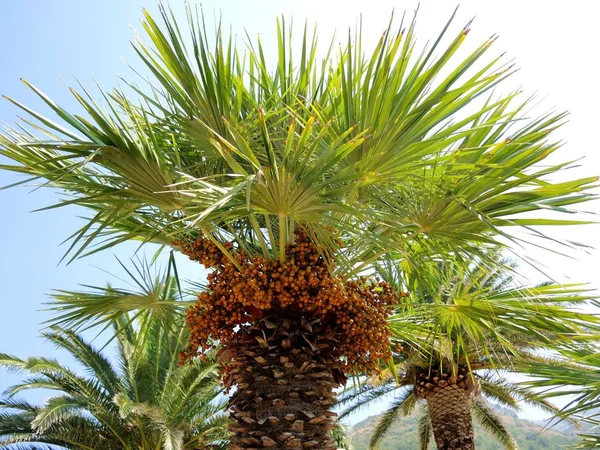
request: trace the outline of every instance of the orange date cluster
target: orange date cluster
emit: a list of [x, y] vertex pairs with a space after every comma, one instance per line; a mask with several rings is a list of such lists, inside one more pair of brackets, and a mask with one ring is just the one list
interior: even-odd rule
[[286, 247], [286, 258], [284, 263], [259, 256], [248, 257], [242, 252], [235, 250], [232, 242], [223, 245], [236, 260], [241, 270], [232, 263], [214, 243], [202, 236], [190, 241], [177, 241], [173, 243], [185, 254], [207, 267], [215, 269], [208, 276], [207, 290], [199, 295], [197, 303], [187, 311], [187, 324], [191, 332], [188, 347], [182, 356], [184, 360], [200, 355], [211, 348], [216, 341], [226, 346], [234, 340], [241, 327], [249, 327], [258, 319], [280, 311], [292, 311], [312, 321], [319, 321], [322, 329], [336, 342], [334, 353], [346, 371], [357, 369], [366, 372], [376, 372], [378, 361], [390, 358], [390, 332], [385, 324], [391, 308], [405, 293], [397, 293], [385, 282], [362, 278], [344, 282], [332, 276], [326, 262], [306, 233], [300, 230], [296, 232], [295, 242]]

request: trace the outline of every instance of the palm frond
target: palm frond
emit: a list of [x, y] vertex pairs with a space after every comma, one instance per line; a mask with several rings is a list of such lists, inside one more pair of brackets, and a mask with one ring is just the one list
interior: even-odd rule
[[472, 404], [472, 410], [476, 419], [482, 426], [488, 432], [507, 449], [512, 450], [517, 450], [518, 446], [516, 442], [501, 420], [487, 404], [485, 400], [480, 398], [475, 398]]
[[393, 392], [397, 387], [395, 384], [387, 383], [377, 387], [364, 384], [359, 388], [350, 387], [348, 388], [338, 396], [337, 406], [340, 407], [345, 406], [339, 415], [339, 419], [342, 419], [369, 406], [373, 402], [379, 401], [385, 396]]
[[336, 427], [331, 430], [331, 436], [335, 443], [337, 449], [346, 450], [352, 450], [351, 446], [348, 439], [348, 431], [347, 427], [340, 423], [338, 423]]
[[146, 261], [132, 261], [132, 265], [128, 266], [118, 261], [134, 288], [116, 288], [112, 286], [83, 286], [87, 290], [77, 291], [56, 290], [49, 305], [48, 310], [54, 313], [54, 317], [47, 323], [81, 330], [92, 327], [106, 326], [117, 321], [120, 317], [128, 317], [129, 322], [138, 319], [142, 323], [149, 314], [165, 320], [173, 316], [173, 312], [183, 314], [184, 309], [192, 303], [192, 299], [181, 296], [180, 283], [177, 274], [174, 261], [171, 257], [168, 267], [160, 273], [155, 273], [154, 265]]
[[550, 134], [564, 122], [564, 114], [549, 114], [536, 118], [524, 118], [525, 101], [515, 103], [516, 93], [496, 97], [490, 92], [515, 71], [489, 52], [496, 38], [490, 38], [460, 57], [470, 26], [452, 32], [453, 15], [430, 48], [417, 51], [414, 18], [406, 29], [392, 20], [371, 52], [363, 50], [360, 30], [334, 55], [330, 48], [320, 62], [317, 35], [304, 31], [299, 40], [301, 54], [293, 55], [292, 31], [284, 19], [278, 22], [275, 63], [265, 60], [266, 49], [260, 40], [251, 40], [244, 58], [218, 24], [215, 39], [208, 37], [204, 17], [191, 7], [187, 7], [187, 29], [181, 27], [170, 10], [160, 6], [161, 23], [145, 12], [143, 26], [149, 40], [135, 42], [136, 52], [154, 77], [145, 88], [127, 83], [136, 100], [122, 90], [99, 92], [105, 106], [99, 105], [84, 88], [70, 90], [90, 120], [66, 111], [35, 87], [26, 82], [60, 120], [58, 124], [14, 100], [36, 123], [34, 132], [9, 127], [0, 137], [0, 154], [15, 162], [1, 166], [65, 191], [66, 195], [56, 206], [80, 205], [91, 213], [85, 225], [71, 236], [70, 261], [130, 239], [172, 246], [175, 239], [201, 232], [216, 242], [237, 241], [248, 254], [284, 258], [283, 247], [293, 239], [293, 229], [302, 225], [328, 254], [337, 251], [339, 239], [344, 247], [334, 263], [339, 274], [352, 277], [367, 261], [376, 261], [390, 251], [404, 253], [417, 243], [449, 253], [477, 254], [484, 247], [520, 240], [510, 229], [516, 226], [544, 238], [536, 226], [576, 224], [580, 220], [547, 218], [546, 212], [570, 213], [571, 206], [591, 199], [596, 177], [554, 182], [552, 175], [569, 167], [569, 163], [539, 164], [561, 146]]
[[[89, 377], [80, 376], [51, 358], [32, 357], [24, 360], [8, 355], [0, 355], [0, 364], [28, 373], [33, 376], [9, 389], [10, 397], [0, 401], [0, 438], [3, 444], [11, 442], [51, 443], [67, 448], [90, 450], [112, 450], [116, 448], [138, 448], [144, 450], [188, 448], [183, 444], [203, 447], [214, 443], [223, 448], [228, 439], [224, 401], [217, 380], [214, 354], [207, 355], [207, 360], [179, 367], [178, 354], [185, 346], [181, 314], [171, 311], [170, 315], [146, 315], [133, 320], [121, 315], [113, 326], [120, 349], [114, 366], [79, 334], [56, 327], [45, 334], [55, 343], [72, 354], [84, 367]], [[58, 393], [41, 406], [36, 406], [11, 396], [24, 390], [49, 387]]]
[[409, 415], [413, 410], [416, 404], [416, 397], [412, 389], [406, 389], [395, 399], [392, 404], [383, 414], [378, 422], [370, 440], [369, 448], [376, 448], [378, 444], [395, 420], [399, 417]]
[[81, 414], [81, 410], [84, 410], [88, 404], [80, 399], [66, 395], [61, 395], [47, 399], [44, 406], [30, 424], [37, 432], [42, 434], [46, 431], [53, 425], [64, 421], [73, 416]]
[[572, 400], [560, 412], [561, 417], [575, 417], [588, 414], [593, 414], [596, 409], [600, 407], [600, 360], [596, 343], [590, 343], [586, 345], [574, 344], [559, 348], [560, 354], [552, 359], [534, 361], [527, 364], [533, 379], [524, 382], [525, 385], [533, 388], [542, 389], [546, 397], [552, 397], [571, 396]]
[[429, 444], [431, 440], [432, 434], [431, 424], [427, 408], [421, 412], [418, 423], [418, 432], [419, 450], [426, 450], [429, 448]]
[[88, 375], [92, 376], [98, 380], [109, 394], [114, 395], [119, 383], [119, 377], [109, 360], [102, 355], [99, 351], [89, 344], [79, 335], [71, 330], [64, 330], [54, 326], [52, 331], [42, 333], [42, 336], [57, 345], [58, 347], [68, 351], [89, 371]]
[[502, 282], [502, 278], [510, 274], [497, 256], [491, 256], [497, 261], [494, 265], [487, 258], [465, 267], [463, 260], [439, 257], [429, 262], [429, 270], [415, 271], [401, 264], [395, 266], [389, 263], [382, 273], [395, 283], [414, 288], [410, 300], [405, 303], [396, 315], [390, 318], [390, 327], [396, 339], [427, 355], [433, 355], [434, 359], [446, 358], [458, 363], [473, 362], [477, 368], [500, 368], [512, 357], [528, 359], [533, 349], [548, 349], [577, 340], [582, 342], [595, 340], [599, 336], [600, 324], [596, 315], [589, 312], [589, 307], [597, 302], [595, 296], [582, 285], [574, 284], [570, 285], [550, 283], [534, 286], [521, 286]]

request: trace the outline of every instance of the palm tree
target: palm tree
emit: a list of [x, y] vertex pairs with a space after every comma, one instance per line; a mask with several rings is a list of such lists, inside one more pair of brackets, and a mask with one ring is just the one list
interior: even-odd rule
[[559, 411], [533, 391], [503, 379], [501, 371], [514, 371], [517, 366], [523, 374], [531, 374], [530, 364], [548, 362], [547, 352], [575, 339], [582, 341], [596, 339], [599, 322], [598, 316], [580, 310], [590, 299], [578, 286], [563, 286], [546, 283], [532, 288], [516, 287], [506, 268], [512, 266], [492, 254], [489, 259], [496, 260], [495, 268], [479, 262], [466, 270], [450, 261], [431, 264], [431, 276], [426, 269], [415, 273], [390, 264], [378, 270], [384, 278], [394, 285], [411, 286], [412, 298], [398, 314], [390, 319], [398, 346], [395, 354], [396, 362], [387, 373], [384, 380], [345, 395], [344, 403], [353, 402], [344, 415], [397, 389], [402, 392], [382, 418], [371, 440], [371, 446], [375, 447], [397, 416], [412, 412], [418, 400], [426, 400], [425, 414], [420, 421], [421, 448], [426, 449], [432, 432], [438, 449], [468, 448], [474, 444], [472, 415], [508, 449], [516, 449], [516, 443], [486, 404], [483, 395], [516, 410], [518, 399], [554, 413]]
[[[178, 354], [185, 346], [185, 335], [182, 323], [184, 316], [171, 313], [161, 316], [151, 315], [134, 322], [123, 316], [115, 320], [113, 328], [117, 345], [117, 358], [113, 363], [76, 332], [56, 327], [43, 333], [44, 337], [68, 352], [82, 365], [87, 375], [81, 375], [53, 359], [45, 357], [33, 357], [22, 359], [6, 354], [0, 354], [0, 365], [8, 369], [30, 375], [26, 380], [9, 388], [6, 398], [0, 401], [0, 408], [5, 411], [0, 416], [0, 446], [20, 444], [17, 448], [29, 449], [50, 448], [42, 444], [51, 444], [73, 450], [192, 450], [226, 448], [228, 441], [225, 401], [218, 384], [217, 370], [214, 357], [204, 361], [196, 360], [185, 366], [178, 366]], [[50, 389], [56, 392], [40, 407], [17, 398], [18, 393], [33, 389]]]
[[[433, 406], [426, 403], [419, 409], [420, 396], [416, 394], [415, 386], [401, 372], [398, 376], [402, 382], [398, 383], [391, 377], [370, 383], [364, 383], [358, 389], [350, 388], [340, 396], [339, 406], [343, 407], [340, 419], [346, 417], [360, 409], [381, 401], [385, 398], [394, 395], [390, 406], [383, 414], [374, 431], [370, 441], [370, 448], [376, 448], [395, 421], [416, 412], [420, 414], [418, 424], [419, 450], [425, 450], [429, 448], [433, 432], [429, 409]], [[499, 445], [510, 450], [519, 448], [514, 438], [490, 405], [489, 401], [494, 401], [511, 410], [516, 412], [520, 411], [520, 404], [524, 403], [541, 408], [554, 414], [558, 412], [558, 408], [548, 402], [541, 396], [517, 383], [510, 382], [498, 376], [496, 371], [487, 370], [474, 372], [479, 387], [469, 406], [469, 414], [475, 420], [498, 441]], [[450, 415], [445, 419], [452, 420]]]
[[492, 89], [512, 73], [511, 66], [501, 65], [498, 58], [483, 59], [495, 39], [491, 37], [461, 61], [453, 57], [468, 35], [468, 25], [444, 45], [450, 21], [430, 48], [415, 52], [415, 22], [395, 28], [392, 22], [371, 54], [363, 54], [360, 32], [333, 58], [331, 47], [319, 61], [316, 35], [305, 30], [299, 42], [300, 55], [292, 55], [296, 44], [284, 19], [278, 21], [277, 60], [272, 72], [260, 41], [253, 41], [243, 56], [222, 34], [220, 24], [211, 48], [204, 21], [191, 6], [188, 10], [189, 36], [169, 11], [162, 7], [162, 28], [146, 13], [144, 27], [151, 44], [138, 41], [135, 48], [156, 82], [141, 87], [129, 82], [126, 89], [104, 94], [105, 109], [84, 92], [72, 91], [87, 113], [87, 118], [69, 113], [27, 82], [61, 120], [61, 125], [11, 99], [39, 123], [7, 130], [0, 138], [0, 154], [16, 162], [1, 167], [43, 180], [67, 194], [59, 205], [79, 205], [91, 212], [88, 222], [71, 238], [70, 260], [131, 240], [170, 246], [212, 269], [207, 287], [188, 314], [187, 324], [191, 331], [187, 357], [201, 356], [220, 341], [223, 380], [228, 387], [237, 386], [230, 402], [234, 448], [333, 448], [327, 432], [333, 425], [334, 388], [356, 371], [375, 372], [391, 356], [386, 317], [398, 297], [386, 284], [358, 276], [389, 252], [405, 256], [417, 241], [441, 253], [471, 255], [507, 236], [510, 226], [561, 225], [578, 221], [531, 217], [535, 211], [569, 212], [569, 206], [589, 199], [595, 177], [556, 183], [547, 178], [569, 164], [536, 165], [561, 146], [548, 136], [562, 122], [565, 114], [550, 114], [528, 120], [523, 113], [528, 102], [513, 103], [517, 93], [495, 97]]

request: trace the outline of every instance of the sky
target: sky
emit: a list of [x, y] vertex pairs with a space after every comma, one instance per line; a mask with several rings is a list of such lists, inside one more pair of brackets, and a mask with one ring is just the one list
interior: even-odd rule
[[[600, 42], [597, 32], [597, 19], [600, 15], [600, 3], [592, 0], [551, 1], [535, 0], [469, 0], [461, 2], [454, 26], [456, 31], [475, 17], [466, 46], [472, 49], [492, 34], [500, 35], [492, 54], [506, 53], [506, 60], [513, 59], [521, 70], [505, 84], [511, 89], [520, 87], [527, 94], [536, 94], [541, 101], [540, 109], [570, 110], [569, 122], [558, 134], [565, 142], [559, 159], [583, 160], [570, 177], [600, 174], [600, 150], [597, 136], [600, 99], [597, 58]], [[128, 64], [141, 68], [130, 44], [133, 35], [142, 32], [140, 22], [142, 7], [156, 13], [155, 1], [129, 0], [80, 1], [76, 0], [4, 0], [0, 5], [0, 41], [3, 45], [0, 72], [0, 92], [42, 112], [48, 112], [41, 103], [18, 79], [23, 78], [34, 84], [68, 110], [80, 110], [64, 85], [80, 83], [91, 88], [96, 82], [105, 89], [113, 88], [118, 77], [132, 78], [133, 74]], [[51, 317], [43, 308], [52, 289], [76, 289], [78, 284], [102, 285], [109, 277], [97, 267], [119, 274], [115, 256], [126, 261], [137, 247], [130, 244], [65, 265], [59, 262], [66, 248], [61, 242], [81, 226], [76, 210], [64, 208], [41, 212], [31, 211], [57, 202], [56, 194], [48, 189], [36, 190], [31, 186], [0, 190], [0, 300], [4, 319], [0, 331], [0, 352], [19, 356], [50, 355], [75, 364], [38, 336], [43, 322]], [[327, 42], [335, 29], [341, 40], [361, 14], [366, 44], [376, 42], [394, 10], [398, 16], [405, 10], [411, 15], [417, 6], [415, 1], [376, 1], [334, 0], [322, 1], [231, 0], [202, 2], [208, 21], [221, 14], [224, 25], [230, 24], [240, 46], [244, 44], [245, 29], [250, 37], [259, 34], [267, 47], [275, 32], [275, 18], [281, 14], [293, 18], [295, 24], [318, 23], [321, 42]], [[597, 288], [600, 258], [597, 251], [571, 253], [572, 259], [522, 248], [538, 259], [557, 280], [590, 282]], [[416, 38], [421, 45], [435, 38], [458, 3], [446, 0], [421, 0]], [[560, 239], [576, 239], [596, 248], [600, 247], [600, 234], [597, 225], [555, 231], [552, 235]], [[3, 99], [0, 103], [0, 122], [13, 123], [20, 111]], [[203, 276], [199, 268], [181, 260], [184, 275], [189, 277]], [[0, 392], [16, 381], [16, 375], [0, 372]], [[19, 181], [19, 176], [0, 171], [0, 187]], [[183, 17], [183, 1], [171, 0], [175, 14]], [[524, 267], [523, 275], [535, 282], [540, 275]], [[584, 208], [598, 214], [600, 207], [597, 202]]]

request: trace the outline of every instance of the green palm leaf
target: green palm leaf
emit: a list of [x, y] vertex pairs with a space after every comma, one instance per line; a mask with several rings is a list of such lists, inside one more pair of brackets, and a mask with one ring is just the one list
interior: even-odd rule
[[[136, 41], [136, 51], [155, 78], [147, 88], [134, 88], [139, 103], [120, 90], [104, 94], [104, 109], [83, 89], [71, 91], [91, 119], [71, 114], [28, 83], [65, 125], [58, 124], [11, 99], [42, 125], [35, 125], [44, 138], [11, 127], [0, 138], [0, 153], [16, 163], [1, 167], [47, 180], [49, 186], [63, 189], [68, 197], [55, 206], [76, 204], [91, 210], [88, 222], [71, 237], [70, 260], [132, 239], [169, 245], [177, 238], [200, 231], [218, 243], [235, 239], [248, 253], [280, 258], [296, 227], [302, 224], [325, 250], [337, 250], [334, 239], [341, 239], [347, 251], [334, 262], [339, 272], [351, 277], [358, 265], [390, 251], [404, 252], [417, 242], [448, 252], [479, 253], [478, 246], [501, 243], [499, 238], [517, 240], [507, 227], [578, 223], [583, 221], [545, 217], [546, 211], [568, 212], [571, 205], [588, 200], [596, 178], [551, 182], [552, 174], [565, 169], [569, 164], [539, 165], [560, 146], [549, 134], [563, 122], [563, 114], [524, 119], [525, 102], [513, 104], [514, 94], [493, 98], [492, 89], [514, 71], [489, 54], [495, 38], [487, 40], [463, 57], [458, 57], [469, 32], [469, 25], [450, 36], [452, 17], [429, 50], [417, 51], [413, 22], [397, 27], [391, 22], [372, 52], [363, 55], [360, 32], [334, 58], [330, 49], [323, 61], [318, 61], [317, 35], [304, 32], [300, 39], [301, 55], [293, 55], [292, 31], [283, 19], [278, 22], [276, 70], [269, 71], [262, 42], [251, 40], [244, 59], [218, 25], [215, 40], [208, 36], [204, 20], [192, 6], [187, 9], [189, 40], [170, 11], [161, 5], [161, 25], [146, 12], [143, 25], [150, 42]], [[519, 215], [541, 211], [539, 219]], [[351, 251], [360, 242], [361, 251]]]
[[479, 423], [503, 445], [506, 449], [513, 450], [518, 449], [518, 446], [514, 439], [499, 418], [483, 399], [474, 399], [472, 406], [472, 410]]
[[426, 450], [429, 448], [429, 444], [431, 440], [432, 433], [431, 428], [431, 423], [427, 411], [423, 411], [419, 418], [418, 426], [419, 446], [419, 450]]
[[[193, 298], [182, 295], [174, 259], [171, 256], [167, 270], [153, 274], [154, 267], [146, 261], [136, 261], [129, 267], [118, 261], [127, 276], [128, 282], [135, 288], [116, 288], [110, 285], [102, 286], [95, 286], [85, 285], [86, 290], [77, 291], [55, 290], [50, 301], [48, 310], [55, 314], [47, 323], [78, 329], [84, 329], [113, 323], [131, 312], [130, 321], [138, 319], [144, 322], [150, 315], [162, 320], [165, 327], [174, 325], [167, 323], [169, 318], [185, 309], [189, 304], [193, 303]], [[106, 362], [101, 364], [106, 367]]]
[[[413, 290], [411, 299], [400, 313], [390, 318], [390, 329], [396, 334], [398, 341], [407, 343], [424, 354], [436, 353], [448, 360], [474, 362], [478, 368], [501, 366], [510, 355], [520, 358], [530, 358], [532, 349], [550, 349], [575, 341], [591, 341], [598, 338], [599, 324], [597, 315], [588, 312], [591, 305], [596, 305], [595, 297], [584, 286], [576, 284], [569, 285], [550, 283], [533, 286], [520, 286], [502, 281], [505, 274], [510, 276], [497, 256], [489, 256], [464, 269], [464, 262], [459, 259], [432, 259], [424, 270], [415, 270], [410, 266], [399, 264], [380, 271], [381, 275], [401, 289], [407, 286]], [[489, 264], [490, 258], [496, 258], [495, 266]]]
[[384, 413], [378, 423], [369, 443], [369, 448], [376, 448], [378, 444], [395, 420], [401, 416], [409, 415], [414, 410], [416, 403], [416, 398], [413, 391], [407, 388], [400, 396], [394, 400], [392, 404]]

